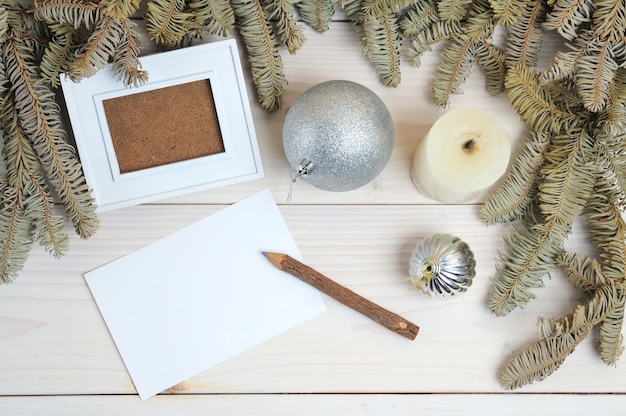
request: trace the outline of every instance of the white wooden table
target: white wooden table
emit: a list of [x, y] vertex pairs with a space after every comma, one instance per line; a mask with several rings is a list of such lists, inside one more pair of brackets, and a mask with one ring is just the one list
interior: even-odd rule
[[[307, 43], [296, 55], [283, 54], [286, 75], [289, 81], [282, 110], [270, 115], [259, 108], [249, 81], [251, 105], [265, 171], [264, 179], [101, 214], [101, 227], [96, 236], [84, 242], [72, 233], [70, 253], [58, 261], [36, 247], [15, 284], [0, 286], [0, 415], [188, 415], [192, 414], [341, 415], [415, 415], [419, 409], [426, 415], [463, 414], [499, 415], [556, 414], [623, 414], [626, 404], [626, 368], [621, 362], [616, 369], [603, 365], [596, 351], [593, 336], [586, 340], [553, 376], [512, 393], [499, 386], [499, 372], [509, 357], [536, 337], [535, 324], [538, 315], [561, 316], [576, 304], [576, 294], [560, 275], [554, 275], [530, 305], [501, 319], [489, 313], [485, 304], [505, 226], [486, 227], [476, 215], [484, 195], [469, 205], [444, 206], [419, 195], [409, 176], [411, 157], [417, 142], [445, 109], [435, 107], [431, 93], [432, 72], [438, 55], [426, 54], [420, 69], [403, 62], [402, 84], [394, 89], [383, 86], [360, 51], [360, 43], [349, 22], [335, 21], [324, 35], [306, 29]], [[146, 245], [265, 188], [270, 189], [307, 263], [362, 295], [420, 325], [421, 331], [414, 342], [395, 334], [325, 296], [328, 311], [290, 331], [198, 375], [153, 398], [141, 402], [83, 278], [84, 273]], [[300, 180], [294, 188], [293, 205], [286, 204], [291, 171], [282, 149], [282, 126], [288, 106], [307, 88], [331, 78], [357, 81], [376, 92], [389, 108], [395, 123], [396, 141], [391, 160], [380, 176], [364, 188], [345, 193], [323, 192]], [[422, 238], [436, 232], [454, 233], [469, 243], [477, 258], [477, 276], [469, 292], [456, 300], [440, 301], [407, 289], [407, 262], [413, 246]], [[493, 98], [486, 95], [482, 76], [475, 72], [464, 86], [465, 95], [454, 97], [449, 108], [480, 107], [499, 116], [511, 136], [515, 153], [524, 136], [524, 128], [504, 97]], [[590, 247], [580, 220], [567, 244], [572, 250], [586, 250]]]

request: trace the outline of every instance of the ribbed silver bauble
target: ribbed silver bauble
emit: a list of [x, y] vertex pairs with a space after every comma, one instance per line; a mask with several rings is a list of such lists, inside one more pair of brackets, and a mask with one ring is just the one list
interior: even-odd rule
[[283, 131], [283, 145], [287, 159], [299, 176], [320, 189], [331, 191], [350, 191], [366, 185], [378, 176], [389, 161], [394, 143], [394, 128], [390, 113], [380, 98], [369, 89], [357, 83], [343, 80], [334, 80], [318, 84], [308, 89], [299, 96], [290, 108], [285, 119]]
[[421, 289], [430, 295], [440, 298], [446, 298], [466, 292], [471, 285], [475, 274], [475, 258], [467, 243], [457, 237], [447, 234], [435, 234], [426, 238], [417, 244], [411, 255], [409, 263], [409, 273], [412, 289]]

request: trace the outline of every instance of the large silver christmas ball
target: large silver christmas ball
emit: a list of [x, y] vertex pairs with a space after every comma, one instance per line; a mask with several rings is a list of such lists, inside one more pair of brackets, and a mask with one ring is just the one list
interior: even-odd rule
[[287, 159], [299, 176], [320, 189], [331, 191], [350, 191], [366, 185], [378, 176], [389, 161], [394, 143], [394, 128], [390, 113], [380, 98], [369, 89], [357, 83], [343, 80], [334, 80], [318, 84], [308, 89], [299, 96], [290, 108], [286, 116], [283, 131], [283, 144]]

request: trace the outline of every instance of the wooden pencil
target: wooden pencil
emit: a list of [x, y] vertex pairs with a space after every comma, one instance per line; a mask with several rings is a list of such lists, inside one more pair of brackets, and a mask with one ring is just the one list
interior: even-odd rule
[[403, 336], [412, 340], [416, 337], [419, 331], [419, 327], [396, 314], [387, 310], [330, 279], [317, 271], [286, 254], [270, 252], [262, 252], [275, 267], [292, 275], [311, 285], [326, 294], [345, 305], [357, 311], [389, 329]]

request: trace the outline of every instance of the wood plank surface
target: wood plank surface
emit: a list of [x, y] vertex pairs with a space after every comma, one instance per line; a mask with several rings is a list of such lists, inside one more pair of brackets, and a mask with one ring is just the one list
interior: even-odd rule
[[608, 416], [621, 416], [626, 405], [626, 397], [619, 395], [543, 395], [539, 394], [515, 395], [463, 395], [453, 394], [431, 395], [367, 395], [345, 394], [322, 395], [312, 394], [290, 395], [254, 395], [181, 395], [159, 396], [143, 402], [132, 396], [87, 396], [33, 397], [26, 400], [14, 397], [0, 397], [0, 408], [13, 416], [51, 415], [78, 416], [90, 415], [115, 416], [130, 414], [137, 416], [170, 416], [174, 414], [188, 416], [214, 414], [231, 414], [255, 416], [264, 415], [284, 415], [317, 416], [321, 414], [335, 414], [345, 416], [370, 415], [399, 416], [414, 416], [419, 413], [434, 416], [463, 415], [498, 416], [523, 416], [548, 414], [552, 415], [583, 416], [597, 415]]
[[[306, 44], [295, 56], [283, 51], [287, 88], [282, 109], [270, 115], [259, 108], [249, 76], [248, 90], [265, 173], [262, 179], [101, 214], [102, 229], [86, 242], [71, 233], [70, 252], [58, 261], [36, 247], [15, 284], [0, 286], [0, 414], [12, 415], [231, 414], [314, 415], [322, 413], [349, 415], [413, 415], [420, 410], [429, 415], [465, 414], [508, 415], [546, 414], [589, 415], [621, 415], [626, 405], [626, 370], [621, 362], [616, 368], [604, 366], [597, 352], [595, 335], [584, 341], [553, 376], [511, 394], [501, 389], [497, 376], [509, 358], [537, 336], [535, 325], [538, 316], [562, 316], [576, 305], [578, 295], [558, 272], [550, 277], [531, 304], [501, 319], [489, 313], [485, 304], [506, 226], [483, 226], [477, 215], [479, 204], [495, 187], [485, 191], [475, 202], [447, 207], [419, 195], [410, 178], [411, 157], [416, 144], [438, 117], [451, 109], [467, 107], [482, 108], [499, 116], [511, 136], [514, 155], [525, 137], [525, 128], [504, 97], [489, 97], [481, 74], [474, 70], [464, 87], [465, 95], [453, 97], [449, 109], [436, 107], [431, 94], [432, 75], [437, 59], [436, 51], [424, 55], [420, 69], [402, 62], [402, 84], [396, 88], [384, 87], [360, 51], [360, 42], [349, 21], [335, 21], [324, 35], [305, 28]], [[83, 274], [140, 248], [267, 187], [271, 191], [307, 263], [343, 285], [418, 324], [421, 329], [415, 341], [405, 339], [325, 296], [328, 312], [200, 374], [154, 398], [141, 401], [85, 283]], [[392, 113], [397, 140], [389, 163], [381, 175], [365, 187], [346, 193], [325, 192], [298, 180], [293, 190], [293, 206], [286, 205], [291, 173], [282, 148], [282, 126], [290, 104], [307, 88], [329, 79], [348, 79], [365, 85], [381, 97]], [[414, 245], [424, 237], [442, 231], [464, 238], [477, 256], [477, 275], [470, 291], [457, 299], [440, 301], [407, 289], [408, 259]], [[586, 252], [591, 250], [582, 219], [578, 220], [566, 248]], [[240, 42], [244, 67], [248, 65]]]
[[[498, 373], [510, 355], [534, 339], [537, 316], [561, 316], [575, 305], [577, 295], [559, 274], [552, 277], [529, 306], [501, 319], [490, 314], [484, 303], [495, 268], [494, 260], [506, 226], [485, 227], [476, 217], [477, 205], [455, 206], [305, 205], [280, 207], [284, 217], [308, 264], [358, 293], [420, 325], [421, 330], [415, 342], [399, 336], [327, 297], [328, 311], [302, 325], [209, 370], [176, 387], [177, 391], [200, 393], [402, 392], [406, 393], [503, 392], [498, 383]], [[102, 230], [89, 242], [72, 237], [70, 254], [59, 261], [52, 261], [46, 253], [36, 251], [16, 283], [2, 287], [0, 342], [0, 395], [51, 394], [134, 393], [133, 387], [83, 279], [83, 273], [129, 253], [224, 207], [195, 205], [173, 206], [154, 205], [132, 207], [102, 214]], [[422, 238], [436, 232], [450, 232], [464, 239], [475, 252], [478, 274], [470, 290], [458, 299], [440, 300], [408, 290], [407, 275], [408, 259], [413, 246]], [[575, 351], [558, 372], [543, 382], [522, 389], [527, 392], [624, 392], [626, 369], [607, 367], [600, 362], [592, 336]], [[587, 244], [583, 230], [577, 229], [568, 243], [571, 250], [584, 251]]]

